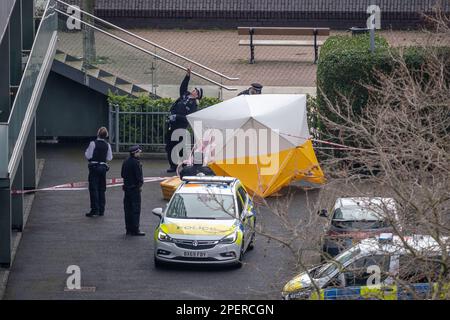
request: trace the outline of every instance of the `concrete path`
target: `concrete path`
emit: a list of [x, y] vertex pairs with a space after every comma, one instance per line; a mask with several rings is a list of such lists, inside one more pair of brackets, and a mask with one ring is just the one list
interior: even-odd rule
[[[245, 257], [245, 264], [242, 269], [181, 267], [156, 270], [153, 264], [153, 244], [152, 233], [158, 221], [151, 213], [152, 208], [164, 206], [166, 202], [162, 198], [159, 183], [151, 183], [144, 185], [141, 226], [148, 235], [144, 237], [125, 237], [122, 203], [122, 192], [120, 188], [109, 189], [107, 193], [107, 206], [105, 216], [101, 218], [87, 218], [83, 215], [88, 209], [88, 191], [52, 192], [37, 193], [8, 282], [5, 299], [225, 299], [280, 298], [280, 291], [285, 282], [295, 274], [291, 258], [284, 248], [261, 237], [257, 239], [256, 248]], [[45, 165], [39, 187], [62, 184], [67, 182], [86, 181], [87, 167], [83, 157], [84, 145], [39, 145], [38, 156], [45, 159]], [[87, 292], [68, 292], [64, 290], [67, 277], [66, 270], [69, 265], [78, 265], [81, 269], [81, 284]], [[144, 160], [144, 176], [165, 176], [166, 162], [161, 160]], [[258, 220], [276, 233], [282, 232], [275, 218], [263, 208]], [[301, 191], [296, 194], [292, 211], [296, 215], [305, 214], [305, 193]], [[108, 177], [119, 177], [121, 160], [114, 160]]]

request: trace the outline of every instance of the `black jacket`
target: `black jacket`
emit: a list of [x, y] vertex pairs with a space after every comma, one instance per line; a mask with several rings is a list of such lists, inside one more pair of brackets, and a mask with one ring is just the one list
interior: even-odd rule
[[124, 180], [124, 189], [127, 190], [138, 188], [142, 187], [143, 183], [143, 176], [142, 165], [138, 159], [132, 156], [130, 156], [123, 162], [122, 166], [121, 175]]
[[247, 89], [243, 91], [238, 94], [238, 96], [243, 95], [249, 95], [250, 94], [249, 91], [251, 89]]
[[195, 176], [200, 173], [206, 174], [204, 175], [207, 176], [215, 176], [215, 175], [214, 171], [207, 166], [197, 165], [193, 165], [191, 166], [187, 166], [182, 169], [180, 173], [180, 177], [181, 179], [185, 176]]
[[172, 129], [183, 128], [188, 128], [188, 122], [186, 118], [186, 115], [197, 111], [197, 100], [195, 99], [189, 98], [190, 93], [188, 90], [188, 86], [190, 77], [186, 75], [182, 82], [180, 86], [180, 96], [172, 106], [170, 110], [170, 115], [176, 115], [176, 120], [169, 123]]

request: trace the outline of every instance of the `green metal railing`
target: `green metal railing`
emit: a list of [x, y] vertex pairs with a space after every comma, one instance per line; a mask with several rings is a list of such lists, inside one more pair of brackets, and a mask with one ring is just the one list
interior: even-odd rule
[[119, 106], [110, 105], [109, 114], [110, 141], [114, 148], [114, 152], [126, 152], [130, 146], [138, 144], [143, 147], [144, 152], [159, 153], [165, 153], [165, 138], [167, 131], [166, 119], [169, 113], [167, 109], [151, 107], [146, 110], [132, 111], [121, 111]]
[[16, 169], [20, 161], [24, 146], [31, 126], [34, 122], [35, 112], [51, 66], [56, 48], [57, 36], [57, 25], [56, 4], [55, 0], [49, 0], [36, 36], [24, 73], [7, 122], [0, 123], [0, 178], [10, 178], [14, 177]]

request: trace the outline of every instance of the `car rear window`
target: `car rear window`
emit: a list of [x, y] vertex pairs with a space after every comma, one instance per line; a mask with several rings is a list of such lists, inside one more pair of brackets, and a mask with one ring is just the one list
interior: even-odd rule
[[359, 206], [346, 206], [348, 207], [337, 208], [334, 213], [333, 220], [361, 221], [377, 221], [382, 220], [381, 215], [376, 212], [372, 209]]

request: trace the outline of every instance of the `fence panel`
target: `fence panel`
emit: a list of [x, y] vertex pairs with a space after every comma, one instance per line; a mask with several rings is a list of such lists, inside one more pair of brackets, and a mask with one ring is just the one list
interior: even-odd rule
[[126, 152], [130, 146], [137, 144], [141, 146], [144, 152], [159, 153], [165, 153], [165, 138], [167, 130], [166, 120], [169, 113], [166, 111], [156, 109], [151, 111], [126, 111], [120, 110], [119, 106], [110, 106], [109, 113], [110, 139], [115, 152]]

